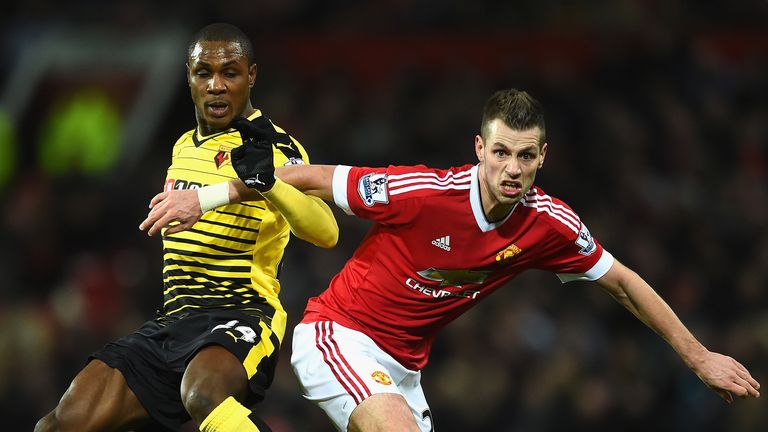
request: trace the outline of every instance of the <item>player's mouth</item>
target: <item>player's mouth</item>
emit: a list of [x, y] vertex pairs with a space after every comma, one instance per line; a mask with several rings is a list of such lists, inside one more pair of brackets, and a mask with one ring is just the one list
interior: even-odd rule
[[522, 191], [522, 183], [517, 181], [503, 181], [500, 186], [500, 190], [503, 195], [510, 197], [516, 197], [520, 195]]
[[214, 102], [206, 103], [206, 107], [208, 111], [212, 116], [217, 118], [221, 118], [225, 117], [228, 113], [230, 107], [228, 103], [219, 101]]

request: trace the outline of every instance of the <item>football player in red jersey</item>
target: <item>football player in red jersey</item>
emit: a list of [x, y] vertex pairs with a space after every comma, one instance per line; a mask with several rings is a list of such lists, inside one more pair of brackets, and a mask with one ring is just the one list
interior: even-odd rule
[[[427, 364], [432, 341], [441, 328], [526, 269], [543, 269], [554, 273], [563, 281], [592, 280], [607, 291], [632, 313], [667, 341], [694, 373], [729, 403], [733, 395], [758, 398], [760, 385], [740, 363], [730, 357], [708, 350], [695, 338], [666, 303], [641, 277], [613, 257], [592, 235], [580, 218], [568, 205], [534, 185], [535, 175], [544, 163], [548, 148], [545, 138], [545, 124], [540, 104], [526, 92], [510, 89], [497, 92], [485, 104], [480, 134], [474, 138], [478, 164], [438, 170], [424, 166], [392, 166], [385, 168], [337, 166], [306, 166], [278, 168], [277, 176], [305, 192], [333, 202], [347, 213], [376, 222], [342, 270], [323, 293], [309, 300], [303, 320], [294, 330], [292, 365], [307, 398], [322, 407], [339, 430], [360, 431], [433, 431], [432, 417], [420, 385], [420, 370]], [[157, 195], [151, 203], [196, 208], [196, 196], [174, 192]], [[238, 201], [253, 194], [240, 182], [230, 182], [228, 199]], [[151, 212], [144, 224], [157, 229], [169, 223], [162, 211]], [[248, 161], [232, 159], [235, 165]]]

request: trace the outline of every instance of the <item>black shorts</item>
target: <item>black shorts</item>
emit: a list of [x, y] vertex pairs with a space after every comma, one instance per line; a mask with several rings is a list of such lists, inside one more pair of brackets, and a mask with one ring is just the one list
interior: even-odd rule
[[89, 360], [95, 358], [122, 372], [129, 386], [153, 420], [168, 429], [177, 430], [190, 419], [182, 403], [180, 391], [182, 376], [188, 363], [201, 348], [211, 345], [220, 345], [235, 355], [242, 362], [247, 374], [250, 393], [245, 403], [248, 407], [262, 400], [273, 379], [280, 345], [279, 337], [272, 332], [271, 322], [275, 312], [265, 307], [265, 311], [211, 310], [191, 313], [179, 318], [159, 316], [143, 325], [135, 332], [108, 344], [90, 356]]

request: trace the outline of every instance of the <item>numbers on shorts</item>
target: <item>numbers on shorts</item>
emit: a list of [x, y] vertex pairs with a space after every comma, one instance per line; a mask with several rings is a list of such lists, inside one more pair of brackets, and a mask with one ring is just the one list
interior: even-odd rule
[[251, 343], [255, 343], [257, 338], [257, 334], [251, 327], [243, 325], [238, 326], [238, 320], [233, 320], [224, 324], [216, 326], [210, 331], [212, 332], [221, 329], [232, 330], [236, 331], [240, 333], [239, 339]]
[[434, 421], [430, 410], [428, 409], [422, 412], [422, 420], [426, 420], [429, 419], [430, 427], [430, 432], [435, 432]]

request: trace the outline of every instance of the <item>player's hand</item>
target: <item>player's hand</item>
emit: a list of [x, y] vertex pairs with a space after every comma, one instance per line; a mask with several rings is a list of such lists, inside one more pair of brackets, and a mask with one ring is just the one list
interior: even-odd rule
[[202, 212], [197, 192], [194, 188], [185, 190], [173, 190], [156, 194], [149, 203], [150, 211], [147, 217], [139, 226], [139, 230], [147, 230], [147, 235], [152, 236], [160, 232], [163, 228], [167, 228], [165, 235], [171, 234], [189, 229], [193, 225], [201, 218]]
[[714, 352], [708, 352], [695, 364], [691, 366], [694, 371], [705, 384], [719, 394], [726, 402], [731, 403], [733, 400], [733, 395], [743, 398], [760, 396], [759, 390], [760, 384], [754, 379], [746, 368], [733, 358]]
[[231, 151], [231, 162], [238, 176], [249, 188], [253, 188], [261, 192], [268, 191], [275, 182], [273, 154], [273, 144], [291, 139], [286, 134], [277, 132], [267, 117], [263, 115], [250, 121], [242, 117], [235, 118], [229, 126], [240, 132], [243, 144]]

